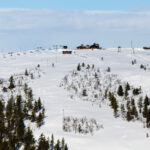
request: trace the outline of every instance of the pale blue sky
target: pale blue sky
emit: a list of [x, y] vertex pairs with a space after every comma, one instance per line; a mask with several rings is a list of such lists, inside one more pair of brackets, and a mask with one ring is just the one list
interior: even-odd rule
[[126, 10], [138, 7], [143, 7], [143, 5], [145, 6], [150, 5], [150, 1], [148, 0], [0, 0], [0, 7], [3, 8], [31, 8], [37, 9], [41, 8], [58, 9], [62, 9], [73, 10], [71, 9], [78, 10]]
[[115, 47], [120, 46], [125, 47], [129, 47], [132, 39], [134, 47], [150, 46], [150, 1], [148, 0], [82, 0], [0, 0], [0, 51], [5, 51], [25, 49], [32, 49], [41, 46], [48, 48], [55, 44], [67, 45], [72, 48], [74, 48], [80, 44], [90, 44], [94, 42], [99, 43], [103, 47]]

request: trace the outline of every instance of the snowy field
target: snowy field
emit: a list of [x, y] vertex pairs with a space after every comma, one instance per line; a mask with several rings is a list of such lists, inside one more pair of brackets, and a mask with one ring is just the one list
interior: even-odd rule
[[[60, 87], [60, 84], [65, 75], [72, 71], [76, 69], [78, 64], [83, 63], [92, 65], [93, 64], [98, 68], [104, 72], [109, 66], [111, 69], [111, 73], [116, 74], [120, 80], [128, 82], [132, 85], [137, 87], [141, 86], [144, 95], [150, 96], [150, 51], [145, 51], [141, 49], [135, 49], [133, 54], [132, 49], [123, 49], [119, 54], [117, 49], [107, 49], [105, 50], [93, 50], [95, 51], [88, 50], [82, 51], [74, 50], [72, 55], [63, 55], [60, 49], [59, 51], [52, 50], [38, 50], [40, 51], [35, 50], [23, 52], [16, 52], [12, 54], [8, 54], [6, 53], [0, 54], [0, 78], [8, 79], [12, 75], [19, 73], [24, 73], [25, 69], [30, 69], [34, 68], [39, 64], [42, 71], [41, 78], [35, 79], [28, 84], [33, 88], [33, 93], [36, 98], [40, 97], [46, 109], [46, 113], [45, 124], [39, 129], [33, 126], [34, 133], [37, 138], [42, 133], [49, 137], [53, 133], [56, 139], [64, 137], [67, 143], [70, 150], [138, 150], [142, 150], [150, 148], [150, 138], [146, 137], [147, 132], [150, 136], [150, 129], [144, 128], [142, 122], [138, 121], [134, 121], [128, 122], [119, 117], [115, 119], [113, 115], [113, 111], [108, 105], [102, 104], [100, 108], [98, 104], [92, 103], [88, 101], [84, 101], [79, 98], [73, 99], [69, 97], [69, 92], [62, 87]], [[82, 118], [86, 117], [88, 119], [94, 118], [99, 124], [103, 125], [103, 128], [93, 133], [93, 135], [89, 134], [86, 135], [73, 132], [64, 132], [62, 129], [63, 116], [69, 116], [73, 117]], [[146, 70], [140, 68], [141, 63], [146, 66]], [[136, 64], [132, 65], [132, 60], [136, 60]], [[54, 64], [54, 67], [51, 65]]]

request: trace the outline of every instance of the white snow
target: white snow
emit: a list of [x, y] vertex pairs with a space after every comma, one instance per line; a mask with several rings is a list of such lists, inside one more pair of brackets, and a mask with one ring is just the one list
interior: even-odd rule
[[[43, 73], [41, 78], [36, 79], [28, 84], [33, 88], [33, 93], [36, 98], [40, 97], [44, 105], [46, 110], [46, 114], [45, 123], [40, 129], [34, 127], [34, 133], [37, 138], [43, 132], [46, 136], [50, 136], [53, 132], [55, 139], [64, 137], [67, 143], [70, 150], [135, 150], [139, 150], [148, 149], [150, 146], [150, 138], [145, 137], [148, 132], [150, 136], [150, 129], [143, 128], [143, 124], [139, 121], [132, 122], [128, 122], [120, 118], [114, 118], [113, 111], [110, 107], [106, 105], [102, 105], [101, 108], [97, 105], [93, 103], [87, 101], [83, 101], [79, 99], [71, 99], [68, 95], [70, 94], [65, 89], [59, 86], [64, 76], [77, 67], [78, 63], [93, 64], [97, 67], [104, 71], [109, 67], [111, 68], [111, 73], [117, 74], [119, 79], [123, 81], [128, 81], [132, 85], [137, 87], [141, 86], [144, 94], [150, 95], [150, 51], [145, 51], [141, 49], [135, 49], [135, 53], [133, 53], [132, 49], [123, 49], [119, 54], [117, 49], [108, 49], [104, 50], [83, 50], [74, 50], [72, 55], [63, 55], [61, 51], [50, 50], [38, 51], [35, 50], [23, 52], [16, 52], [12, 54], [0, 54], [0, 78], [8, 78], [12, 75], [17, 73], [21, 73], [25, 71], [25, 69], [30, 69], [35, 68], [39, 63], [41, 69]], [[104, 129], [99, 129], [101, 130], [95, 132], [93, 136], [89, 134], [85, 135], [72, 132], [67, 132], [67, 133], [62, 130], [62, 124], [63, 110], [65, 116], [69, 116], [82, 118], [85, 117], [89, 119], [94, 118], [98, 123], [103, 125]], [[140, 69], [141, 64], [147, 65], [147, 70]], [[133, 65], [130, 63], [136, 58], [137, 63]], [[52, 67], [52, 63], [54, 63], [55, 67]], [[101, 61], [102, 56], [105, 60]]]

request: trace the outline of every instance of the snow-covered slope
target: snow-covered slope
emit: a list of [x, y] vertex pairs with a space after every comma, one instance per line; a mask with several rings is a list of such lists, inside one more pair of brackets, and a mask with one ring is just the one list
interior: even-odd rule
[[[49, 137], [53, 133], [56, 138], [60, 138], [64, 137], [67, 143], [70, 150], [111, 150], [141, 150], [146, 149], [150, 147], [150, 138], [147, 138], [145, 134], [150, 133], [150, 129], [144, 128], [142, 121], [128, 122], [119, 117], [115, 119], [113, 115], [113, 110], [107, 105], [102, 104], [101, 107], [95, 103], [91, 103], [90, 101], [84, 101], [79, 97], [75, 98], [71, 98], [69, 92], [60, 86], [63, 78], [72, 71], [76, 70], [78, 63], [82, 64], [83, 63], [93, 65], [103, 71], [104, 73], [109, 66], [111, 69], [111, 73], [116, 74], [118, 79], [119, 79], [123, 82], [129, 82], [133, 86], [137, 87], [141, 86], [143, 96], [147, 95], [150, 96], [150, 51], [145, 51], [141, 49], [135, 49], [134, 54], [132, 49], [123, 49], [119, 54], [117, 49], [108, 49], [104, 50], [97, 50], [89, 51], [91, 50], [80, 51], [74, 50], [72, 55], [63, 55], [61, 51], [57, 51], [53, 50], [37, 51], [35, 50], [23, 52], [18, 52], [11, 54], [0, 54], [0, 71], [1, 69], [0, 78], [8, 79], [11, 75], [24, 72], [26, 68], [27, 69], [35, 68], [39, 64], [42, 72], [42, 76], [28, 83], [33, 88], [33, 92], [35, 97], [41, 97], [46, 110], [46, 114], [45, 123], [40, 129], [40, 130], [34, 127], [33, 128], [35, 136], [38, 137], [42, 132]], [[81, 134], [73, 132], [64, 132], [62, 128], [63, 124], [63, 116], [69, 116], [75, 118], [82, 118], [86, 117], [88, 121], [93, 118], [101, 125], [104, 127], [99, 130], [95, 131], [94, 134]], [[140, 68], [141, 63], [146, 66], [146, 70]], [[133, 66], [132, 62], [136, 60], [136, 62]]]

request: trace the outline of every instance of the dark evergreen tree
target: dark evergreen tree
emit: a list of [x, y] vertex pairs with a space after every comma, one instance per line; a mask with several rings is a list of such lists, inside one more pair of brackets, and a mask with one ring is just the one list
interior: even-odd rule
[[87, 96], [87, 90], [85, 88], [82, 93], [82, 96]]
[[54, 137], [52, 133], [50, 144], [51, 149], [55, 148], [54, 147]]
[[130, 90], [130, 86], [128, 82], [127, 83], [125, 87], [125, 90], [129, 91]]
[[5, 120], [4, 109], [4, 104], [3, 100], [0, 100], [0, 142], [2, 142], [5, 134], [5, 122], [4, 124]]
[[81, 69], [81, 67], [80, 62], [77, 67], [77, 71], [80, 71]]
[[65, 148], [65, 142], [64, 138], [62, 138], [61, 145], [61, 149], [64, 150]]
[[42, 133], [38, 141], [38, 150], [48, 150], [50, 146], [49, 143], [49, 141], [47, 140], [43, 134]]
[[34, 113], [36, 113], [33, 109], [31, 116], [31, 122], [35, 122], [36, 120], [36, 114]]
[[39, 96], [38, 103], [38, 110], [41, 110], [42, 109], [42, 105], [40, 97]]
[[138, 106], [140, 114], [142, 112], [141, 108], [142, 109], [143, 104], [142, 100], [143, 102], [143, 98], [141, 96], [138, 101]]
[[150, 126], [150, 109], [148, 109], [146, 117], [146, 123], [148, 129]]
[[148, 103], [149, 99], [147, 95], [144, 100], [144, 104], [143, 113], [143, 117], [146, 118], [147, 114], [147, 113], [149, 102]]
[[82, 64], [82, 67], [85, 67], [84, 61]]
[[64, 150], [68, 150], [68, 147], [66, 143], [65, 146]]
[[37, 115], [36, 123], [37, 121], [37, 126], [40, 127], [43, 123], [44, 116], [43, 116], [41, 112], [40, 112], [38, 116]]
[[60, 141], [58, 139], [57, 142], [55, 146], [55, 150], [61, 150], [60, 145]]
[[24, 91], [27, 96], [28, 86], [25, 82], [24, 87]]
[[113, 93], [109, 92], [109, 93], [110, 106], [113, 108], [114, 112], [114, 116], [117, 117], [118, 107], [117, 99], [116, 98]]
[[128, 109], [126, 116], [127, 121], [130, 121], [132, 119], [131, 114], [131, 113]]
[[31, 79], [34, 79], [33, 73], [31, 73]]
[[92, 66], [92, 69], [94, 69], [94, 63]]
[[16, 123], [17, 128], [16, 126], [17, 138], [18, 140], [23, 142], [25, 130], [25, 127], [23, 118], [20, 117], [17, 121], [17, 125]]
[[6, 116], [8, 121], [10, 121], [11, 118], [13, 113], [14, 99], [12, 95], [11, 98], [8, 100], [6, 108]]
[[28, 76], [29, 74], [26, 68], [25, 72], [25, 76]]
[[135, 88], [134, 90], [133, 88], [133, 95], [139, 95], [140, 93], [140, 89], [139, 88]]
[[118, 91], [117, 92], [119, 96], [123, 96], [124, 94], [122, 86], [121, 85], [118, 87]]
[[10, 81], [9, 86], [8, 88], [11, 90], [14, 88], [15, 88], [13, 76], [12, 75], [9, 79], [9, 83]]
[[127, 98], [129, 94], [127, 89], [125, 89], [125, 98]]
[[25, 131], [24, 142], [24, 150], [27, 150], [32, 148], [33, 147], [34, 147], [35, 140], [34, 139], [32, 131], [28, 126], [26, 133]]
[[111, 68], [109, 66], [106, 71], [109, 72], [111, 72]]

